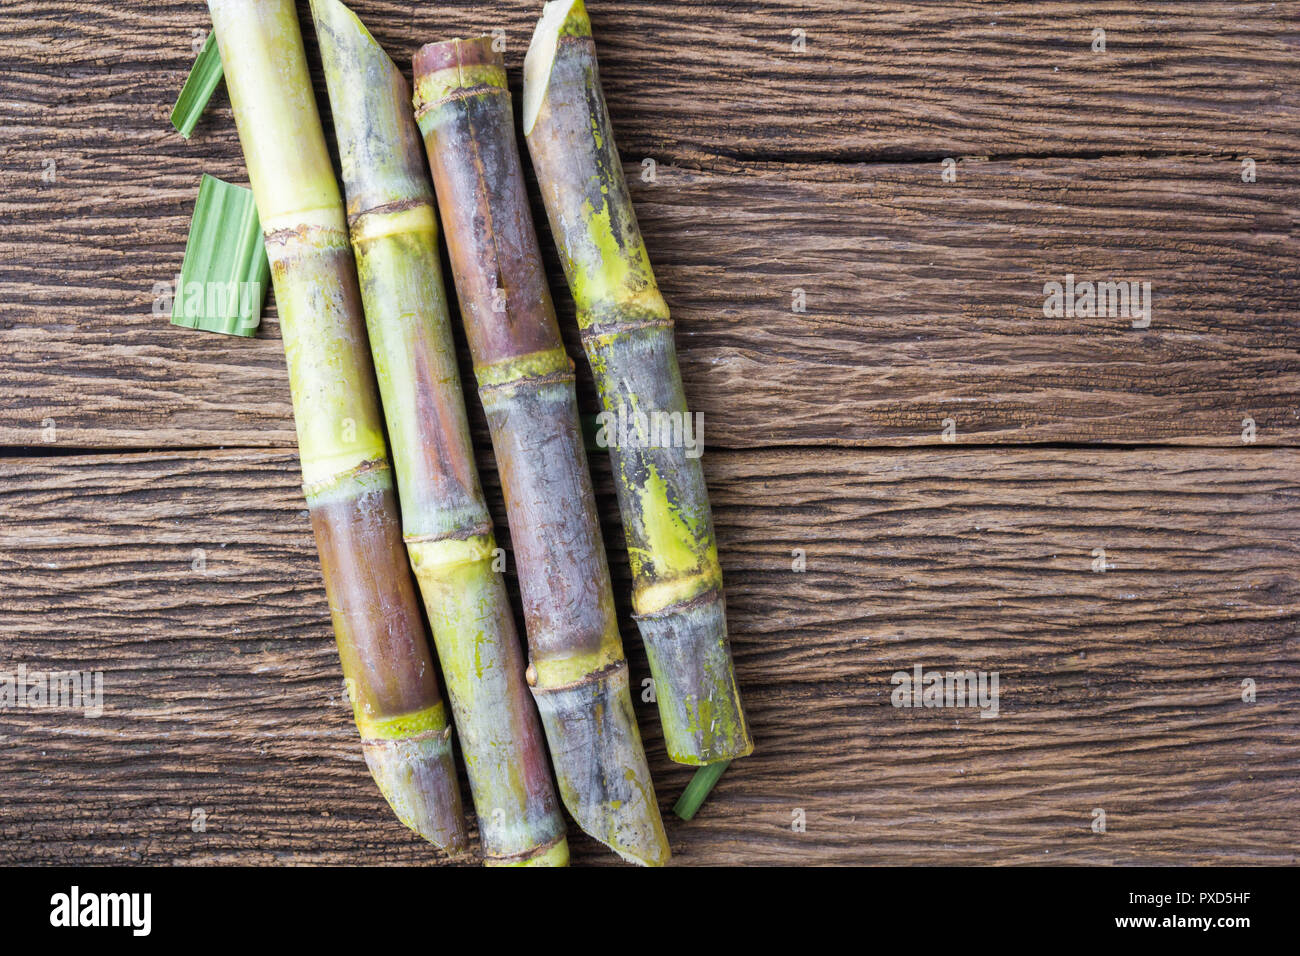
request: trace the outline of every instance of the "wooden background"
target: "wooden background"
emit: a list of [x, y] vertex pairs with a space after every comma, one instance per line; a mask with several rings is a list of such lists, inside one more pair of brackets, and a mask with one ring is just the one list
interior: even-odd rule
[[[702, 413], [737, 665], [758, 748], [731, 768], [694, 822], [666, 818], [677, 863], [1295, 863], [1300, 842], [1300, 348], [1297, 220], [1300, 179], [1300, 3], [1212, 2], [590, 2], [606, 91], [651, 256], [674, 314], [689, 400]], [[366, 773], [345, 701], [299, 479], [285, 369], [274, 309], [252, 341], [176, 329], [154, 310], [155, 286], [177, 273], [200, 173], [247, 182], [224, 90], [187, 143], [167, 123], [207, 10], [193, 0], [6, 2], [0, 8], [0, 670], [103, 670], [106, 713], [0, 710], [0, 861], [12, 863], [437, 863], [440, 856], [394, 820]], [[359, 0], [353, 6], [403, 69], [419, 43], [501, 29], [515, 83], [540, 2], [447, 3]], [[1155, 308], [1148, 330], [1117, 318], [1044, 319], [1043, 283], [1064, 276], [1151, 281]], [[890, 674], [913, 667], [999, 671], [1001, 714], [892, 708]], [[592, 459], [635, 680], [648, 673], [626, 602], [629, 576], [606, 460]], [[638, 708], [665, 812], [691, 773], [667, 762], [652, 705]], [[477, 398], [469, 397], [487, 492], [509, 543]], [[570, 833], [577, 863], [616, 862], [589, 838]], [[558, 269], [552, 272], [573, 355], [581, 355]], [[595, 411], [589, 379], [580, 379], [580, 402]]]

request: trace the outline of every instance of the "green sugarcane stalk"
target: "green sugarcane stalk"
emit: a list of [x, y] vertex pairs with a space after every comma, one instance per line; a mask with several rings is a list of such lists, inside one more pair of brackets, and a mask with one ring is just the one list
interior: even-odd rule
[[528, 680], [538, 705], [564, 802], [580, 827], [627, 859], [648, 865], [666, 862], [669, 851], [633, 710], [608, 570], [578, 418], [572, 363], [564, 349], [547, 286], [522, 174], [503, 62], [488, 37], [426, 45], [414, 57], [416, 115], [426, 143], [464, 323], [501, 477], [524, 606], [530, 656]]
[[525, 684], [523, 656], [501, 574], [493, 569], [496, 541], [476, 472], [439, 260], [434, 201], [406, 80], [357, 17], [338, 0], [311, 0], [339, 148], [350, 229], [371, 347], [393, 455], [406, 543], [432, 627], [475, 804], [487, 865], [565, 865], [569, 852], [535, 706]]
[[467, 844], [451, 744], [451, 733], [404, 548], [344, 213], [314, 99], [293, 0], [209, 0], [243, 152], [263, 228], [288, 364], [305, 493], [317, 542], [336, 639], [367, 764], [398, 818], [436, 845], [457, 852]]
[[672, 320], [657, 287], [626, 183], [601, 87], [590, 23], [581, 0], [554, 0], [546, 5], [525, 60], [524, 129], [546, 210], [575, 303], [582, 338], [604, 409], [598, 440], [609, 447], [634, 581], [633, 608], [647, 651], [669, 755], [683, 764], [706, 765], [747, 755], [754, 749], [739, 695], [726, 628], [722, 578], [706, 486], [698, 455], [688, 456], [685, 439], [691, 425], [674, 346]]

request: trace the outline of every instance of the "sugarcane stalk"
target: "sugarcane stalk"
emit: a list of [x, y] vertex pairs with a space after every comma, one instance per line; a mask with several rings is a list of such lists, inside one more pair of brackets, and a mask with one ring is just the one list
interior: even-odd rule
[[569, 851], [535, 707], [525, 683], [523, 654], [501, 574], [493, 569], [496, 541], [475, 466], [441, 271], [433, 195], [405, 79], [357, 17], [338, 0], [311, 0], [339, 149], [350, 230], [369, 336], [393, 457], [405, 540], [430, 620], [474, 800], [487, 865], [565, 865]]
[[317, 113], [293, 0], [210, 0], [209, 4], [240, 138], [263, 229], [287, 359], [305, 494], [318, 547], [337, 644], [367, 765], [399, 819], [436, 845], [455, 852], [465, 848], [466, 834], [451, 746], [451, 734], [403, 543], [343, 207]]
[[669, 852], [633, 709], [608, 570], [578, 418], [572, 363], [564, 349], [546, 282], [523, 179], [503, 61], [488, 37], [426, 45], [414, 56], [416, 118], [424, 136], [466, 332], [501, 477], [524, 608], [530, 660], [528, 679], [540, 712], [564, 802], [581, 828], [634, 863], [661, 864]]
[[721, 570], [698, 444], [702, 437], [688, 410], [673, 342], [673, 323], [654, 276], [627, 187], [601, 87], [590, 22], [581, 0], [547, 2], [525, 59], [524, 130], [546, 210], [576, 308], [581, 336], [603, 407], [597, 438], [610, 452], [634, 584], [632, 609], [646, 648], [669, 756], [683, 764], [705, 765], [747, 755], [754, 749], [740, 699], [727, 635]]

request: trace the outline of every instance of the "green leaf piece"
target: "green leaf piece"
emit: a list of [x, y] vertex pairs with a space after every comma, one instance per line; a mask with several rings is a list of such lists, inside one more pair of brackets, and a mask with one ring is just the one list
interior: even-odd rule
[[731, 761], [727, 760], [705, 765], [699, 768], [674, 806], [672, 811], [680, 818], [689, 822], [697, 812]]
[[171, 322], [175, 325], [240, 336], [252, 336], [259, 326], [270, 270], [254, 198], [250, 190], [204, 174], [194, 210], [182, 268], [174, 295]]
[[210, 98], [223, 77], [223, 67], [214, 32], [210, 32], [194, 64], [171, 113], [171, 123], [186, 140], [190, 137]]

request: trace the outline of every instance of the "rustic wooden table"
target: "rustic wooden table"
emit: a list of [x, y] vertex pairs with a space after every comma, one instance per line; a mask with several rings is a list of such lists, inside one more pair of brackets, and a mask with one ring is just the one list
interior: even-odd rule
[[[590, 2], [607, 94], [650, 252], [675, 317], [688, 397], [701, 412], [738, 670], [757, 742], [756, 755], [734, 765], [693, 823], [667, 818], [676, 861], [687, 863], [1295, 863], [1300, 842], [1300, 354], [1298, 2], [1244, 2]], [[247, 182], [224, 91], [187, 143], [167, 118], [208, 15], [197, 0], [4, 2], [0, 15], [0, 671], [102, 671], [103, 716], [60, 708], [0, 708], [0, 862], [437, 863], [438, 855], [395, 821], [367, 775], [346, 704], [299, 479], [284, 362], [274, 309], [250, 341], [172, 328], [155, 309], [156, 289], [178, 271], [200, 173]], [[358, 0], [353, 6], [400, 65], [425, 41], [502, 30], [515, 83], [540, 2], [440, 3]], [[914, 668], [999, 672], [1000, 712], [893, 707], [891, 675]], [[1045, 282], [1149, 281], [1150, 327], [1120, 315], [1045, 317]], [[628, 569], [606, 460], [593, 460], [634, 680], [648, 672], [627, 608]], [[667, 761], [652, 704], [640, 705], [642, 725], [665, 810], [691, 774]], [[500, 536], [508, 540], [478, 400], [469, 401]], [[576, 862], [614, 863], [592, 840], [572, 835]], [[573, 355], [581, 356], [567, 295], [557, 294]], [[596, 397], [584, 376], [579, 399], [592, 412]]]

